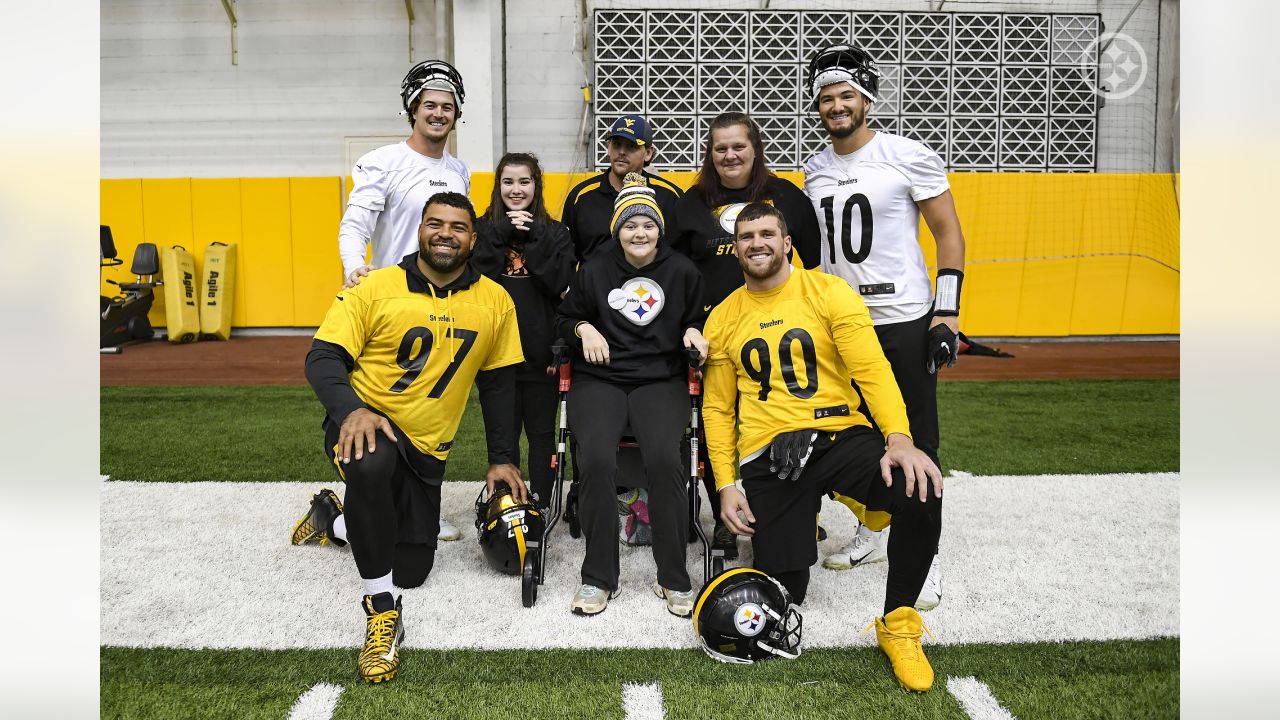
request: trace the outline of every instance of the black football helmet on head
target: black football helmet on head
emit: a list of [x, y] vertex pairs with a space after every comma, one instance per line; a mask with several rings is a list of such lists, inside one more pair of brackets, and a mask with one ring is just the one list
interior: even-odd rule
[[874, 61], [866, 51], [848, 43], [840, 43], [820, 49], [810, 61], [806, 76], [806, 83], [811, 92], [815, 109], [818, 96], [822, 88], [828, 85], [840, 82], [848, 82], [873, 102], [878, 101], [878, 86], [880, 72]]

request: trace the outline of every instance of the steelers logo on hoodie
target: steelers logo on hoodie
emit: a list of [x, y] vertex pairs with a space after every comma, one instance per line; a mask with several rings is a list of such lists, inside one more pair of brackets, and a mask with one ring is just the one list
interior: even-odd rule
[[655, 320], [665, 306], [665, 295], [660, 285], [648, 278], [636, 277], [628, 280], [619, 288], [615, 288], [610, 291], [607, 298], [608, 305], [632, 323], [639, 326], [646, 326]]

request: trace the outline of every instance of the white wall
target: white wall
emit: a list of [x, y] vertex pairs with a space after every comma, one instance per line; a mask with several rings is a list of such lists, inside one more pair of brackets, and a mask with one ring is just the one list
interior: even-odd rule
[[[346, 139], [355, 136], [405, 137], [408, 127], [399, 114], [398, 82], [410, 64], [404, 0], [240, 0], [239, 66], [231, 66], [229, 25], [218, 0], [105, 0], [102, 5], [101, 128], [102, 177], [207, 177], [347, 174]], [[590, 74], [590, 47], [583, 58], [580, 0], [505, 0], [506, 122], [503, 126], [502, 0], [455, 0], [454, 22], [488, 12], [492, 43], [462, 43], [452, 47], [459, 64], [491, 64], [490, 118], [479, 118], [471, 101], [461, 134], [465, 148], [477, 133], [492, 137], [492, 160], [504, 150], [533, 150], [551, 172], [581, 169], [590, 161], [578, 134], [585, 106], [580, 88]], [[1137, 94], [1102, 108], [1099, 144], [1099, 170], [1141, 172], [1169, 169], [1177, 75], [1176, 32], [1177, 0], [1144, 0], [1124, 28], [1162, 67]], [[1133, 0], [997, 3], [953, 0], [942, 5], [946, 11], [1100, 12], [1107, 29], [1114, 31], [1134, 4]], [[832, 9], [931, 10], [938, 2], [896, 0], [862, 3], [809, 1], [770, 1], [770, 9]], [[766, 3], [731, 0], [687, 2], [640, 0], [587, 1], [587, 13], [597, 8], [762, 8]], [[435, 56], [435, 0], [415, 0], [415, 61]], [[486, 169], [490, 156], [463, 158], [478, 170]], [[486, 96], [485, 88], [468, 82], [468, 99]]]

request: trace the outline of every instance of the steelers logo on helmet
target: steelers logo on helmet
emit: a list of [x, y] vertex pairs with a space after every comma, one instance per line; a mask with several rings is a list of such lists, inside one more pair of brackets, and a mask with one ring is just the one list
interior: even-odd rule
[[834, 83], [847, 82], [873, 102], [878, 101], [878, 84], [880, 73], [874, 61], [866, 51], [847, 43], [840, 43], [819, 50], [810, 61], [807, 71], [806, 84], [811, 92], [815, 109], [821, 89]]
[[545, 522], [541, 512], [532, 504], [518, 503], [505, 483], [498, 483], [493, 494], [486, 498], [486, 490], [482, 488], [475, 502], [476, 519], [475, 524], [481, 549], [490, 566], [502, 573], [514, 575], [521, 574], [527, 552], [527, 541], [541, 540], [545, 526]]
[[744, 664], [775, 658], [795, 659], [801, 654], [802, 617], [786, 589], [775, 579], [754, 568], [733, 568], [714, 577], [704, 586], [695, 605], [694, 630], [705, 653], [714, 659], [722, 662]]
[[460, 110], [464, 102], [465, 90], [461, 76], [453, 66], [443, 60], [427, 60], [419, 63], [412, 67], [404, 77], [401, 86], [401, 96], [405, 114], [411, 114], [411, 107], [414, 101], [423, 90], [437, 90], [453, 93]]
[[609, 306], [635, 325], [644, 326], [654, 321], [665, 306], [665, 294], [660, 285], [647, 277], [636, 277], [625, 282], [622, 287], [611, 290], [606, 298]]

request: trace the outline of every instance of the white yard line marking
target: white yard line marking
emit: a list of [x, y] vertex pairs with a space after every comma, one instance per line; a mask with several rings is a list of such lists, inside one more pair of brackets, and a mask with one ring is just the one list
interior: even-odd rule
[[294, 703], [288, 716], [288, 720], [330, 720], [335, 710], [343, 690], [341, 686], [328, 683], [319, 683], [304, 692]]
[[[940, 644], [1011, 643], [1168, 637], [1179, 635], [1179, 477], [1175, 474], [955, 478], [948, 482], [940, 558], [946, 595], [926, 619]], [[321, 483], [142, 483], [114, 479], [101, 485], [100, 643], [107, 646], [199, 648], [358, 648], [362, 638], [361, 587], [349, 548], [289, 545], [288, 535]], [[440, 543], [432, 573], [424, 586], [403, 593], [409, 648], [504, 650], [518, 648], [698, 648], [689, 621], [670, 615], [648, 589], [656, 572], [650, 547], [621, 547], [620, 594], [599, 617], [583, 618], [567, 612], [580, 580], [584, 541], [571, 539], [563, 522], [555, 528], [546, 562], [546, 579], [534, 608], [521, 608], [520, 579], [491, 570], [482, 556], [471, 521], [479, 482], [445, 482], [442, 491], [443, 511], [464, 532], [460, 541]], [[838, 572], [815, 568], [803, 612], [805, 649], [875, 645], [874, 637], [851, 634], [845, 618], [860, 609], [870, 618], [883, 603], [887, 562]], [[850, 543], [856, 526], [847, 507], [825, 500], [821, 512], [830, 537], [818, 545], [822, 556]], [[688, 548], [688, 567], [694, 583], [701, 583], [701, 546], [695, 543]], [[492, 632], [493, 617], [513, 612], [522, 619], [500, 635]], [[751, 544], [742, 541], [737, 565], [751, 565]], [[182, 542], [197, 526], [203, 541]], [[450, 633], [438, 630], [441, 616], [449, 618]], [[703, 526], [711, 528], [710, 510], [704, 505]]]
[[622, 686], [622, 699], [624, 714], [624, 720], [664, 720], [666, 716], [663, 696], [661, 686], [656, 683], [643, 684], [627, 683]]
[[973, 676], [959, 678], [953, 677], [947, 677], [947, 690], [954, 696], [971, 720], [1016, 720], [1012, 714], [1000, 705], [987, 685]]

